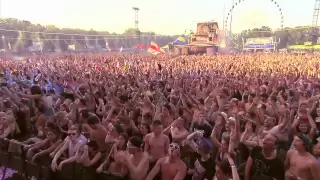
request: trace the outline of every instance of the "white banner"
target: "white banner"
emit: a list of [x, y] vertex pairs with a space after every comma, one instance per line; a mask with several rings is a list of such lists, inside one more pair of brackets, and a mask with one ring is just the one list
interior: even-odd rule
[[245, 43], [245, 45], [249, 45], [262, 44], [272, 44], [273, 40], [273, 38], [271, 37], [263, 37], [259, 38], [248, 38]]

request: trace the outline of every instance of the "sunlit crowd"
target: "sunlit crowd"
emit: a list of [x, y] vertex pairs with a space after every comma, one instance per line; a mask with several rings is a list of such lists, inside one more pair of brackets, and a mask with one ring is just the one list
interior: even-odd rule
[[142, 180], [300, 180], [320, 180], [320, 140], [319, 136], [320, 120], [320, 77], [319, 55], [315, 54], [300, 55], [271, 53], [267, 54], [257, 54], [200, 55], [185, 56], [122, 54], [35, 55], [23, 60], [14, 60], [2, 59], [0, 65], [1, 86], [0, 93], [0, 138], [20, 143], [28, 161], [36, 164], [46, 162], [50, 172], [50, 180], [58, 179], [57, 175], [68, 164], [79, 164], [87, 169], [86, 175], [92, 179], [105, 172], [119, 179]]

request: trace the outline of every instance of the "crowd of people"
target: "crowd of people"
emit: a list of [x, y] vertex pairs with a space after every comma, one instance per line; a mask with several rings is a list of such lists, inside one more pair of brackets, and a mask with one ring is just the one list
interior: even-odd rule
[[132, 54], [111, 54], [45, 55], [33, 56], [23, 61], [1, 59], [0, 120], [0, 138], [13, 139], [22, 143], [28, 161], [36, 163], [45, 158], [50, 159], [50, 179], [57, 179], [56, 174], [68, 164], [73, 163], [80, 164], [88, 169], [92, 178], [102, 172], [106, 172], [121, 179], [142, 180], [240, 180], [320, 180], [320, 140], [319, 136], [320, 120], [320, 77], [319, 55], [315, 54], [300, 55], [271, 53], [267, 54], [235, 54], [208, 56], [177, 56], [161, 55], [155, 56]]

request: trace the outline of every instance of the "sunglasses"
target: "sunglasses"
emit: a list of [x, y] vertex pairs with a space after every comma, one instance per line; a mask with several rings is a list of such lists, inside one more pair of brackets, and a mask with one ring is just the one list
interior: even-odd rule
[[75, 133], [68, 133], [68, 136], [75, 136], [77, 134]]
[[170, 144], [169, 147], [174, 150], [180, 150], [180, 147], [176, 144]]

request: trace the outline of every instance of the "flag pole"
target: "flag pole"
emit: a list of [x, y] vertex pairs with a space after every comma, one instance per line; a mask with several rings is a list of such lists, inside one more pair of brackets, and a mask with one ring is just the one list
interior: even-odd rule
[[223, 28], [225, 31], [225, 12], [226, 4], [224, 4], [223, 11], [222, 10], [223, 15], [222, 13], [223, 23]]

